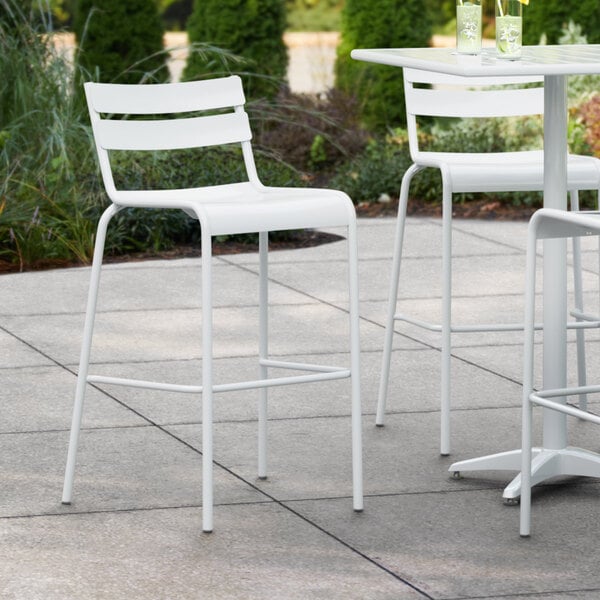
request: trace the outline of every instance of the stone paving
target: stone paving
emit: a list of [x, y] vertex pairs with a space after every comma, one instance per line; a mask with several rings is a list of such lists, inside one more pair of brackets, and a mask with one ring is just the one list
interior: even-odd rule
[[[594, 479], [552, 480], [534, 491], [532, 538], [518, 536], [518, 508], [504, 506], [500, 495], [513, 473], [485, 472], [453, 480], [447, 470], [452, 461], [519, 447], [521, 350], [519, 333], [457, 336], [453, 362], [453, 454], [439, 456], [439, 339], [434, 335], [400, 323], [395, 339], [388, 419], [384, 428], [375, 428], [374, 419], [394, 223], [393, 218], [359, 220], [360, 249], [365, 511], [356, 515], [351, 506], [349, 393], [347, 381], [281, 388], [270, 395], [269, 479], [256, 480], [256, 391], [219, 396], [215, 407], [215, 531], [209, 535], [201, 533], [201, 402], [198, 397], [99, 386], [88, 393], [72, 506], [62, 506], [60, 499], [89, 270], [81, 268], [1, 276], [0, 281], [0, 596], [2, 600], [139, 599], [475, 599], [599, 599], [598, 506], [600, 482]], [[114, 264], [104, 270], [92, 362], [96, 372], [194, 382], [200, 371], [199, 295], [200, 259]], [[272, 353], [343, 364], [347, 358], [344, 265], [344, 241], [312, 248], [271, 253]], [[526, 224], [522, 222], [458, 221], [455, 228], [455, 313], [474, 322], [491, 310], [512, 321], [520, 318]], [[256, 372], [257, 255], [239, 254], [215, 258], [215, 345], [218, 381], [241, 379]], [[407, 255], [400, 292], [402, 308], [419, 312], [439, 310], [440, 220], [415, 217], [407, 228]], [[569, 424], [572, 444], [600, 451], [598, 431], [592, 424], [573, 421]], [[596, 303], [598, 258], [590, 245], [584, 253], [586, 294]], [[598, 372], [598, 336], [589, 334], [588, 353], [591, 372]], [[571, 380], [574, 373], [573, 352], [569, 352]]]

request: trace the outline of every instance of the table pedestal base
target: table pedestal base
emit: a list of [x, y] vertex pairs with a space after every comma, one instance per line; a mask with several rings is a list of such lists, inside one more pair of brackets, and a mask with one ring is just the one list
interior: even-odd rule
[[[561, 476], [577, 476], [600, 477], [600, 455], [580, 448], [572, 447], [556, 450], [537, 448], [532, 448], [532, 486], [552, 477]], [[482, 470], [521, 470], [521, 450], [515, 450], [457, 462], [450, 466], [449, 471], [455, 473]], [[503, 491], [503, 498], [507, 500], [515, 499], [520, 496], [521, 484], [521, 476], [519, 473]]]

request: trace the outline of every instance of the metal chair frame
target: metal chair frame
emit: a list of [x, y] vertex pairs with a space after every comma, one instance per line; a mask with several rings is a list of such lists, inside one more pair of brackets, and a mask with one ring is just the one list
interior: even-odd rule
[[[358, 265], [355, 210], [348, 195], [334, 190], [267, 187], [260, 183], [251, 148], [251, 132], [240, 77], [232, 77], [176, 84], [124, 85], [85, 83], [85, 89], [103, 181], [112, 203], [103, 214], [98, 224], [83, 335], [62, 501], [67, 505], [72, 501], [76, 454], [81, 424], [85, 391], [88, 383], [121, 385], [173, 392], [202, 394], [202, 481], [203, 531], [213, 531], [213, 394], [237, 390], [260, 389], [258, 416], [258, 477], [267, 478], [267, 391], [269, 387], [349, 378], [351, 382], [351, 402], [353, 507], [357, 512], [363, 510], [358, 290]], [[202, 379], [197, 386], [92, 375], [88, 371], [106, 232], [111, 218], [125, 207], [182, 209], [198, 220], [201, 231], [202, 269]], [[275, 360], [268, 356], [268, 231], [335, 226], [346, 227], [348, 252], [349, 333], [350, 367], [342, 367]], [[230, 383], [214, 383], [213, 378], [212, 281], [211, 273], [212, 241], [217, 235], [259, 232], [259, 379]], [[214, 146], [240, 143], [249, 181], [217, 186], [171, 190], [117, 190], [114, 183], [109, 154], [110, 150], [168, 150]], [[269, 369], [289, 369], [305, 373], [269, 378]], [[142, 115], [141, 119], [111, 118], [115, 116]], [[144, 114], [161, 118], [143, 118]], [[183, 118], [170, 118], [177, 113]]]

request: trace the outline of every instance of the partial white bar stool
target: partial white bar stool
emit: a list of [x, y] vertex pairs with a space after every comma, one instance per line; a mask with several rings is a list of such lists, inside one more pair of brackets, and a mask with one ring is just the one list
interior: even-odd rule
[[[400, 321], [441, 334], [441, 417], [440, 454], [447, 455], [451, 452], [450, 432], [452, 333], [498, 332], [523, 330], [523, 323], [499, 323], [458, 324], [452, 321], [452, 195], [461, 192], [507, 192], [543, 190], [543, 150], [509, 152], [434, 152], [421, 150], [418, 129], [418, 117], [483, 118], [502, 118], [544, 114], [544, 99], [543, 78], [534, 76], [510, 77], [463, 77], [403, 68], [409, 145], [413, 163], [402, 177], [391, 272], [376, 419], [377, 426], [384, 426], [395, 322]], [[440, 169], [443, 185], [442, 212], [442, 303], [441, 325], [397, 311], [398, 295], [409, 190], [412, 179], [419, 172], [428, 167]], [[572, 209], [579, 209], [578, 190], [600, 190], [600, 159], [586, 156], [568, 155], [567, 186], [570, 192]], [[579, 248], [574, 244], [575, 280], [575, 306], [572, 314], [576, 321], [580, 385], [585, 385], [585, 357], [582, 323], [591, 319], [590, 328], [599, 326], [598, 317], [584, 313], [580, 273]]]
[[[534, 336], [537, 242], [545, 239], [590, 236], [600, 236], [600, 212], [570, 212], [553, 209], [539, 209], [531, 219], [528, 231], [525, 301], [523, 379], [523, 394], [520, 517], [520, 535], [527, 538], [531, 533], [531, 521], [532, 458], [535, 451], [532, 447], [532, 406], [537, 405], [567, 415], [595, 423], [600, 425], [600, 416], [583, 409], [567, 404], [567, 396], [580, 396], [600, 392], [600, 385], [588, 385], [555, 389], [545, 389], [534, 391]], [[585, 476], [596, 476], [600, 462], [600, 455], [578, 448], [569, 447], [562, 450], [561, 460], [570, 461], [570, 473]], [[549, 327], [550, 323], [545, 322], [544, 326]]]

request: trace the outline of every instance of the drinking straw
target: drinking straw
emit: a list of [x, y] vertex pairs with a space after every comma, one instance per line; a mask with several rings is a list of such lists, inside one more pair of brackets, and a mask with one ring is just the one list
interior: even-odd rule
[[499, 16], [504, 16], [502, 7], [501, 0], [497, 0], [497, 2], [499, 10]]

